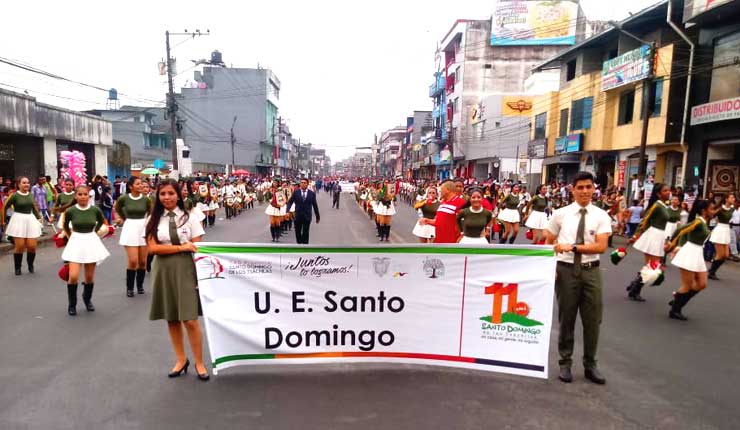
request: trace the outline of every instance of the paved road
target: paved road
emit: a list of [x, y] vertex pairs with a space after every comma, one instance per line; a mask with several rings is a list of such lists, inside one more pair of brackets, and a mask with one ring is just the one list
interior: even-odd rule
[[[61, 249], [43, 248], [37, 260], [37, 274], [13, 277], [11, 255], [0, 257], [4, 271], [0, 279], [0, 429], [165, 429], [174, 428], [327, 429], [480, 429], [485, 428], [540, 429], [580, 428], [587, 429], [669, 428], [674, 429], [740, 429], [740, 417], [737, 413], [740, 379], [735, 365], [740, 357], [738, 302], [740, 298], [740, 267], [728, 262], [720, 273], [724, 280], [713, 284], [685, 309], [692, 321], [684, 323], [667, 319], [667, 300], [679, 274], [670, 268], [666, 285], [645, 291], [646, 304], [627, 302], [623, 287], [638, 269], [637, 257], [631, 254], [618, 268], [605, 263], [605, 311], [599, 364], [609, 382], [603, 387], [586, 382], [577, 366], [575, 383], [566, 385], [556, 380], [556, 329], [551, 342], [551, 376], [548, 381], [492, 373], [413, 365], [336, 365], [229, 369], [205, 384], [191, 375], [171, 381], [165, 376], [173, 361], [164, 323], [148, 321], [149, 295], [128, 299], [124, 296], [124, 254], [112, 239], [106, 241], [113, 255], [99, 268], [95, 295], [96, 313], [81, 311], [77, 318], [67, 317], [65, 287], [56, 277]], [[323, 216], [321, 224], [311, 227], [311, 244], [375, 244], [374, 227], [349, 197], [344, 195], [341, 210], [332, 210], [329, 195], [321, 193], [319, 202]], [[206, 234], [209, 241], [270, 242], [267, 221], [260, 208], [231, 221], [222, 221]], [[392, 242], [416, 241], [410, 233], [416, 215], [404, 205], [393, 223]], [[290, 235], [283, 242], [294, 243]]]

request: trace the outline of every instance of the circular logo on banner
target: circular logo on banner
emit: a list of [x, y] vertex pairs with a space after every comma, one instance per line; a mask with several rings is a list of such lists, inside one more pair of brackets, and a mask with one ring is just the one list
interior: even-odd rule
[[716, 185], [723, 188], [729, 188], [734, 187], [736, 182], [735, 173], [732, 169], [728, 168], [722, 168], [716, 172]]

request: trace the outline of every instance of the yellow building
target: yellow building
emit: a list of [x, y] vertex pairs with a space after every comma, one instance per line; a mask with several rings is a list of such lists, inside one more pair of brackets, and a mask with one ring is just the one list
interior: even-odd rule
[[[599, 184], [605, 186], [615, 185], [630, 188], [630, 178], [638, 173], [640, 144], [643, 125], [642, 102], [644, 77], [649, 74], [651, 57], [654, 63], [650, 102], [653, 112], [649, 119], [646, 152], [648, 181], [672, 184], [680, 183], [683, 151], [679, 143], [682, 120], [687, 57], [683, 46], [677, 49], [676, 36], [665, 22], [667, 3], [660, 3], [623, 21], [620, 27], [637, 37], [630, 36], [614, 27], [587, 40], [535, 67], [534, 73], [549, 69], [560, 69], [560, 90], [535, 98], [532, 111], [532, 146], [545, 145], [543, 181], [569, 181], [577, 171], [589, 171], [595, 175]], [[635, 39], [655, 43], [657, 54], [653, 56], [651, 47]]]

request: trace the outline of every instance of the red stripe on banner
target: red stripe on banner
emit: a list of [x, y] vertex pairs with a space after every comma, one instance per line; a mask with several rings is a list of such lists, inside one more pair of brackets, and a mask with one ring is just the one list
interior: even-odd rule
[[461, 352], [463, 335], [464, 310], [465, 296], [466, 281], [467, 269], [467, 264], [468, 258], [466, 255], [464, 262], [463, 284], [462, 295], [461, 311], [460, 322], [459, 347], [459, 351], [458, 355], [461, 356]]
[[402, 358], [423, 359], [471, 363], [475, 363], [477, 359], [470, 357], [463, 357], [448, 355], [417, 353], [395, 352], [326, 352], [324, 353], [318, 353], [276, 354], [274, 357], [278, 359], [305, 358], [365, 358], [369, 357], [376, 358]]

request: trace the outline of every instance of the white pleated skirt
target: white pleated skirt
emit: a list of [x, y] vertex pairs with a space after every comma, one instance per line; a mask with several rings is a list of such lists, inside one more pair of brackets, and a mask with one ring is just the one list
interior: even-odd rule
[[190, 216], [193, 216], [197, 221], [202, 222], [206, 217], [206, 215], [196, 206], [192, 208], [190, 212]]
[[665, 229], [665, 231], [666, 237], [670, 239], [675, 232], [677, 228], [677, 223], [673, 222], [667, 222]]
[[277, 208], [269, 204], [268, 205], [265, 210], [265, 214], [269, 215], [270, 216], [282, 216], [283, 214], [281, 210], [281, 208]]
[[730, 224], [718, 223], [712, 231], [710, 236], [709, 241], [716, 244], [721, 244], [726, 245], [730, 244], [732, 232], [729, 225]]
[[126, 246], [146, 246], [146, 241], [144, 237], [146, 224], [146, 217], [141, 219], [126, 219], [121, 230], [121, 234], [119, 240], [119, 245]]
[[412, 229], [412, 234], [418, 237], [423, 238], [429, 239], [435, 237], [435, 226], [431, 225], [421, 225], [418, 220], [413, 230]]
[[199, 203], [196, 203], [196, 207], [202, 212], [206, 212], [209, 211], [209, 207], [208, 205], [201, 202], [197, 202]]
[[82, 264], [97, 263], [102, 262], [110, 255], [99, 236], [95, 232], [85, 233], [73, 232], [61, 256], [62, 260], [70, 262]]
[[379, 202], [375, 205], [374, 210], [374, 211], [377, 215], [386, 216], [392, 216], [396, 214], [396, 210], [394, 205], [392, 201], [388, 207], [384, 204]]
[[650, 227], [645, 231], [633, 245], [634, 248], [644, 253], [655, 256], [661, 257], [665, 255], [664, 247], [666, 240], [666, 236], [665, 231], [654, 227]]
[[513, 223], [520, 223], [520, 215], [518, 211], [519, 210], [505, 208], [498, 215], [497, 219], [504, 222]]
[[33, 214], [26, 214], [15, 212], [11, 217], [5, 233], [8, 236], [16, 238], [34, 239], [40, 237], [42, 234], [42, 225]]
[[693, 272], [706, 272], [707, 270], [706, 265], [704, 261], [703, 246], [698, 245], [691, 242], [686, 242], [678, 251], [670, 263], [676, 267]]
[[529, 215], [525, 224], [526, 227], [533, 229], [541, 230], [546, 228], [548, 223], [548, 219], [546, 213], [541, 211], [532, 211]]
[[479, 237], [475, 238], [471, 237], [463, 236], [459, 243], [462, 244], [482, 244], [487, 245], [489, 244], [486, 238], [482, 237]]

